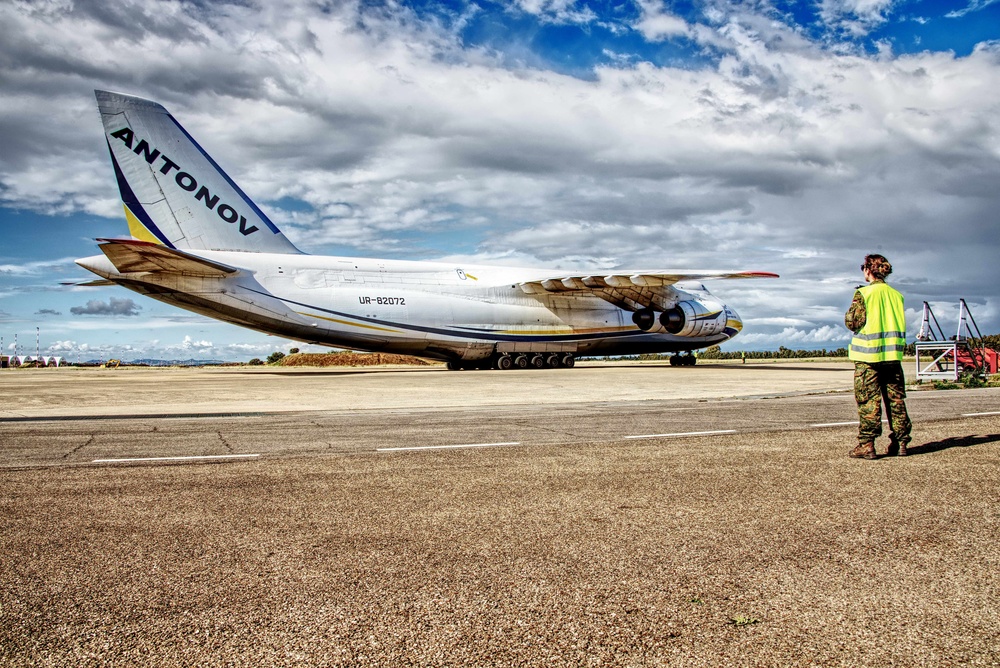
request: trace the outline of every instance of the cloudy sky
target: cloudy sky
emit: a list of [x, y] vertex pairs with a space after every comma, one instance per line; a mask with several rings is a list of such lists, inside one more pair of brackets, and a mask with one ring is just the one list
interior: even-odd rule
[[299, 247], [310, 253], [583, 269], [694, 268], [774, 271], [780, 280], [714, 282], [708, 287], [743, 315], [747, 327], [728, 349], [837, 348], [848, 342], [842, 322], [866, 252], [882, 252], [896, 267], [890, 280], [906, 295], [912, 340], [926, 299], [949, 334], [957, 328], [957, 300], [966, 298], [983, 333], [1000, 333], [1000, 3], [995, 0], [627, 1], [518, 0], [509, 2], [335, 1], [7, 0], [0, 4], [0, 335], [7, 350], [17, 334], [22, 353], [34, 353], [37, 327], [42, 352], [78, 359], [120, 357], [248, 359], [296, 345], [167, 307], [121, 288], [65, 288], [59, 282], [91, 277], [72, 260], [97, 253], [93, 238], [127, 233], [93, 92], [96, 87], [148, 97], [163, 103]]

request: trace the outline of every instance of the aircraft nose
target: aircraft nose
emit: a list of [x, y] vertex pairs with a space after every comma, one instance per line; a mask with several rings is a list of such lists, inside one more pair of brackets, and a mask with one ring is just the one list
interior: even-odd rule
[[725, 331], [729, 336], [731, 338], [740, 332], [743, 327], [743, 322], [737, 312], [732, 308], [727, 306], [726, 309], [727, 322]]

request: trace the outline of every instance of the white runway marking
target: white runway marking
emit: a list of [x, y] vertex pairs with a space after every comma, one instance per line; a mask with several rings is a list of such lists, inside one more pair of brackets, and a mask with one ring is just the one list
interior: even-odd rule
[[[827, 423], [813, 424], [809, 426], [815, 428], [845, 426], [857, 425], [860, 423], [857, 421], [852, 421], [848, 422]], [[890, 422], [886, 419], [882, 419], [881, 421], [883, 424], [887, 424]]]
[[993, 411], [989, 412], [971, 413], [962, 414], [963, 417], [990, 416], [993, 415], [1000, 415], [1000, 411]]
[[381, 452], [406, 451], [423, 450], [446, 449], [476, 448], [487, 447], [495, 447], [520, 445], [520, 442], [499, 442], [497, 443], [465, 444], [453, 445], [421, 446], [410, 446], [386, 448], [377, 448], [376, 451]]
[[226, 454], [224, 455], [186, 456], [152, 457], [140, 458], [100, 459], [92, 460], [92, 463], [121, 463], [140, 462], [163, 461], [188, 461], [199, 460], [222, 459], [245, 458], [253, 458], [260, 457], [260, 454]]
[[643, 439], [660, 438], [675, 437], [696, 436], [711, 435], [736, 433], [736, 430], [715, 430], [713, 431], [687, 432], [681, 433], [669, 433], [655, 434], [637, 435], [625, 436], [624, 439]]

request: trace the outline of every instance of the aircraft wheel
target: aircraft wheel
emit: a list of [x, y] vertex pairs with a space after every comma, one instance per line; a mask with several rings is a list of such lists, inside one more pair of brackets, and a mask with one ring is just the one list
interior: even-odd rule
[[530, 362], [531, 367], [535, 369], [540, 369], [544, 367], [545, 363], [545, 358], [540, 354], [536, 354], [531, 357]]
[[561, 363], [563, 367], [570, 368], [574, 367], [575, 363], [575, 357], [571, 354], [566, 354], [562, 359]]
[[556, 354], [551, 354], [545, 358], [545, 364], [550, 368], [558, 368], [560, 365], [560, 357]]
[[509, 355], [501, 355], [497, 360], [496, 365], [497, 369], [503, 370], [507, 370], [512, 369], [513, 361]]
[[527, 356], [523, 354], [520, 354], [514, 357], [513, 364], [516, 368], [521, 369], [527, 368], [528, 364], [528, 360]]
[[450, 371], [455, 371], [462, 370], [463, 366], [459, 362], [455, 361], [448, 361], [446, 364], [446, 368]]

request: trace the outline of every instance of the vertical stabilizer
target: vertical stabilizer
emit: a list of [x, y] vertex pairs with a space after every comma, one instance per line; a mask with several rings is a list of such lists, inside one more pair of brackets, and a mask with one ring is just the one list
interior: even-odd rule
[[286, 253], [300, 252], [167, 111], [161, 104], [137, 97], [97, 90], [96, 95], [131, 235], [137, 239], [163, 244], [171, 248]]

